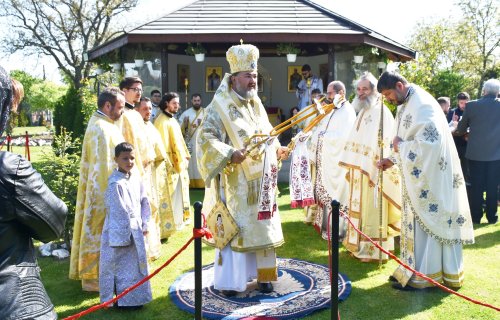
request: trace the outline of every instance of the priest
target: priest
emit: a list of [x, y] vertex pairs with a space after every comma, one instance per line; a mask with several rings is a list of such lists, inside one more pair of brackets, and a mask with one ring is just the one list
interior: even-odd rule
[[124, 93], [117, 88], [107, 88], [98, 96], [98, 109], [90, 118], [83, 141], [77, 198], [74, 222], [69, 274], [69, 279], [82, 280], [82, 287], [84, 291], [99, 291], [99, 275], [100, 239], [106, 213], [104, 201], [104, 193], [108, 185], [108, 179], [116, 165], [114, 161], [114, 150], [116, 145], [124, 141], [124, 137], [116, 124], [122, 115], [125, 104]]
[[171, 92], [164, 95], [159, 105], [161, 112], [154, 121], [155, 128], [159, 131], [164, 148], [166, 152], [168, 161], [172, 166], [167, 173], [167, 187], [162, 192], [162, 197], [169, 196], [172, 204], [172, 210], [166, 210], [165, 213], [160, 215], [162, 239], [168, 237], [176, 231], [181, 229], [187, 224], [190, 217], [189, 183], [188, 166], [190, 157], [189, 152], [182, 135], [180, 126], [175, 118], [180, 106], [178, 93]]
[[[347, 178], [349, 185], [346, 207], [349, 218], [362, 232], [388, 250], [394, 250], [394, 237], [398, 235], [400, 230], [400, 220], [401, 198], [399, 173], [395, 167], [386, 171], [383, 176], [383, 181], [379, 181], [379, 170], [376, 165], [380, 158], [380, 145], [383, 145], [383, 155], [389, 155], [392, 131], [394, 123], [394, 119], [390, 111], [382, 102], [382, 96], [376, 91], [377, 80], [370, 72], [362, 74], [356, 85], [356, 95], [352, 103], [355, 110], [360, 110], [340, 158], [340, 165], [348, 170]], [[344, 241], [344, 245], [351, 254], [363, 262], [380, 261], [387, 261], [388, 255], [383, 253], [349, 224], [347, 224], [347, 235]], [[382, 203], [379, 203], [380, 197], [382, 194]]]
[[[392, 103], [399, 105], [396, 120], [392, 143], [394, 152], [379, 162], [378, 166], [386, 170], [396, 164], [401, 172], [402, 195], [403, 199], [402, 208], [400, 254], [404, 263], [433, 279], [453, 288], [461, 287], [464, 280], [464, 267], [462, 251], [462, 245], [474, 243], [473, 229], [464, 180], [457, 151], [446, 120], [438, 103], [429, 93], [416, 85], [410, 83], [398, 73], [392, 71], [383, 73], [379, 79], [376, 89]], [[391, 279], [398, 281], [392, 286], [397, 289], [421, 289], [432, 285], [409, 270], [399, 266]]]

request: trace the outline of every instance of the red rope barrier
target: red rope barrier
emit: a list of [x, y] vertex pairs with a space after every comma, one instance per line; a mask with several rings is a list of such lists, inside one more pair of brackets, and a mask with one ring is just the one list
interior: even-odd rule
[[104, 308], [113, 303], [117, 301], [124, 296], [153, 277], [172, 262], [178, 255], [188, 247], [193, 240], [197, 238], [201, 238], [205, 236], [209, 239], [213, 236], [207, 228], [195, 229], [193, 228], [193, 236], [189, 239], [187, 243], [180, 248], [173, 256], [162, 265], [153, 272], [135, 284], [126, 289], [121, 293], [114, 298], [98, 305], [93, 306], [77, 314], [65, 318], [62, 320], [69, 320], [78, 319], [81, 317], [98, 310]]
[[409, 270], [425, 280], [433, 284], [437, 287], [441, 289], [446, 292], [451, 293], [473, 303], [487, 307], [495, 310], [500, 312], [500, 308], [468, 297], [455, 291], [450, 289], [438, 282], [415, 270], [409, 266], [404, 263], [392, 253], [386, 250], [357, 228], [352, 222], [347, 215], [341, 212], [340, 211], [340, 215], [347, 219], [349, 223], [358, 233], [364, 237], [374, 245], [380, 250], [388, 255], [398, 263], [406, 269]]

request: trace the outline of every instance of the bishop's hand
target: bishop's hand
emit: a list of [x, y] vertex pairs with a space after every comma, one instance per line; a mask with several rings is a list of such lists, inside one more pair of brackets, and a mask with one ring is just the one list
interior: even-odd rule
[[231, 163], [235, 164], [239, 164], [243, 162], [246, 158], [246, 150], [244, 147], [243, 149], [235, 150], [232, 155], [231, 158]]

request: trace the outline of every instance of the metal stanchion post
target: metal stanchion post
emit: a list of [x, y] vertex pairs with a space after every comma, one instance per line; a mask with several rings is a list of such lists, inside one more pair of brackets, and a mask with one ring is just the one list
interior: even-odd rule
[[331, 280], [331, 320], [338, 319], [338, 311], [339, 313], [338, 304], [339, 304], [338, 297], [339, 290], [338, 287], [339, 260], [339, 211], [340, 203], [334, 199], [331, 203], [332, 210], [331, 225], [331, 235], [330, 233], [332, 247], [331, 262], [332, 273]]
[[8, 134], [7, 137], [7, 151], [10, 152], [11, 152], [11, 139], [12, 139], [10, 134]]
[[[202, 320], [202, 239], [197, 237], [194, 241], [194, 253], [195, 275], [195, 320]], [[201, 229], [202, 225], [202, 202], [198, 201], [193, 204], [194, 210], [194, 229]]]

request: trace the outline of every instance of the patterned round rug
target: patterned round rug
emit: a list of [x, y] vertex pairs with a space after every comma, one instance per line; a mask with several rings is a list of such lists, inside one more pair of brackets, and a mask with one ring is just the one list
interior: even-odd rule
[[[278, 258], [278, 281], [273, 282], [274, 291], [267, 294], [259, 293], [256, 281], [248, 284], [247, 290], [232, 297], [227, 297], [213, 287], [213, 264], [204, 267], [202, 275], [203, 280], [202, 287], [202, 313], [204, 318], [229, 320], [257, 316], [267, 317], [273, 319], [294, 319], [302, 317], [318, 310], [330, 307], [330, 284], [328, 267], [296, 259]], [[194, 314], [194, 270], [179, 276], [169, 289], [171, 300], [181, 309]], [[339, 293], [339, 301], [343, 301], [349, 296], [351, 289], [351, 281], [344, 275], [339, 273], [338, 277]]]

